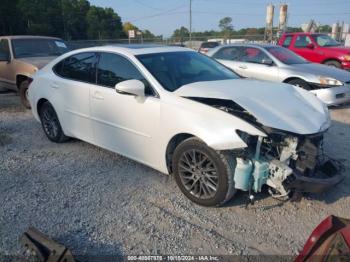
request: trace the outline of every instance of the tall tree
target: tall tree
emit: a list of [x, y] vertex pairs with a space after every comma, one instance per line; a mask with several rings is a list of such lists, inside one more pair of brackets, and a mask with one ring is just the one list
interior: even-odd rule
[[68, 40], [75, 39], [87, 39], [87, 28], [88, 26], [86, 20], [86, 15], [90, 8], [90, 3], [86, 0], [61, 0], [61, 13], [63, 20], [63, 28], [64, 38]]
[[0, 35], [25, 34], [26, 30], [26, 29], [24, 21], [22, 18], [23, 15], [21, 11], [17, 8], [18, 2], [18, 0], [2, 0], [2, 2], [0, 5]]
[[233, 31], [232, 18], [230, 17], [223, 17], [219, 22], [219, 27], [221, 30], [223, 34], [224, 38], [226, 38], [226, 39], [230, 37]]
[[40, 35], [63, 36], [63, 18], [61, 12], [61, 8], [60, 1], [54, 0], [34, 0], [30, 1], [24, 0], [19, 0], [17, 7], [23, 15], [21, 19], [23, 19], [26, 25], [26, 33], [29, 34]]
[[93, 6], [92, 5], [86, 15], [86, 19], [88, 26], [87, 31], [87, 35], [89, 39], [110, 39], [122, 37], [125, 37], [122, 27], [121, 18], [110, 8], [104, 8]]
[[139, 30], [137, 26], [136, 26], [130, 22], [125, 22], [123, 25], [123, 31], [127, 36], [129, 31], [130, 30]]
[[180, 28], [175, 30], [172, 35], [173, 38], [175, 38], [175, 41], [184, 42], [185, 38], [189, 38], [189, 31], [186, 27], [182, 26]]

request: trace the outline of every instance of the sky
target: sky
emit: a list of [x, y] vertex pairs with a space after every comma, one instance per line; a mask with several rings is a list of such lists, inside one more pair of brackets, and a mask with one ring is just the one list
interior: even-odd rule
[[[262, 0], [192, 0], [192, 31], [218, 30], [218, 23], [221, 18], [228, 16], [233, 19], [233, 25], [235, 29], [247, 27], [265, 27], [266, 9], [267, 4], [271, 3], [276, 4], [274, 20], [274, 25], [278, 25], [278, 7], [280, 3], [288, 3], [288, 26], [298, 26], [312, 19], [322, 24], [331, 24], [337, 22], [341, 22], [350, 23], [350, 0], [294, 0], [284, 1]], [[170, 36], [174, 30], [182, 26], [189, 28], [189, 4], [190, 0], [90, 0], [90, 4], [103, 7], [112, 7], [117, 14], [122, 18], [122, 22], [131, 22], [143, 30], [147, 29], [157, 35]]]

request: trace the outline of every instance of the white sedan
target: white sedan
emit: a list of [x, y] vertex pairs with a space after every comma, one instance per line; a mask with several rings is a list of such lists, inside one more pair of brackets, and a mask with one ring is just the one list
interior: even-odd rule
[[72, 51], [54, 60], [36, 74], [29, 88], [29, 98], [35, 118], [40, 121], [47, 137], [54, 142], [64, 142], [69, 137], [74, 137], [123, 155], [154, 168], [166, 174], [173, 174], [180, 189], [189, 199], [201, 205], [218, 206], [231, 199], [237, 189], [249, 192], [260, 192], [263, 185], [267, 185], [274, 197], [285, 197], [293, 190], [310, 191], [321, 191], [340, 182], [342, 178], [335, 169], [323, 168], [331, 162], [319, 161], [319, 148], [322, 143], [323, 135], [330, 125], [328, 109], [318, 98], [303, 89], [285, 84], [242, 79], [225, 67], [210, 58], [185, 48], [153, 46], [132, 46], [105, 46]]

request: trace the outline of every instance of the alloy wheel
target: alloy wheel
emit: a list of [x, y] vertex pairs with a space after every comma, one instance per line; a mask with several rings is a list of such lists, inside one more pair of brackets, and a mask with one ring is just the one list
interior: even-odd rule
[[42, 113], [42, 117], [43, 125], [45, 132], [48, 136], [53, 138], [57, 136], [58, 134], [59, 129], [59, 125], [57, 117], [54, 112], [54, 111], [49, 108], [48, 109], [43, 111]]
[[215, 196], [218, 188], [218, 172], [217, 168], [214, 163], [207, 154], [199, 150], [195, 149], [186, 151], [181, 155], [178, 168], [181, 181], [186, 190], [196, 197], [202, 199], [209, 199]]

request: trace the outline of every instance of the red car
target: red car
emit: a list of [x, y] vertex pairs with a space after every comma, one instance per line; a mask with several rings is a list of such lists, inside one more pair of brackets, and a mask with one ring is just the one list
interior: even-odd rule
[[315, 63], [319, 63], [344, 69], [350, 70], [350, 47], [345, 47], [326, 34], [297, 32], [298, 33], [284, 33], [280, 39], [278, 43], [280, 45], [291, 50], [301, 56], [310, 61]]
[[322, 221], [314, 230], [310, 236], [305, 244], [303, 249], [295, 260], [294, 262], [329, 262], [333, 261], [335, 262], [350, 261], [350, 220], [344, 218], [338, 217], [331, 215]]

